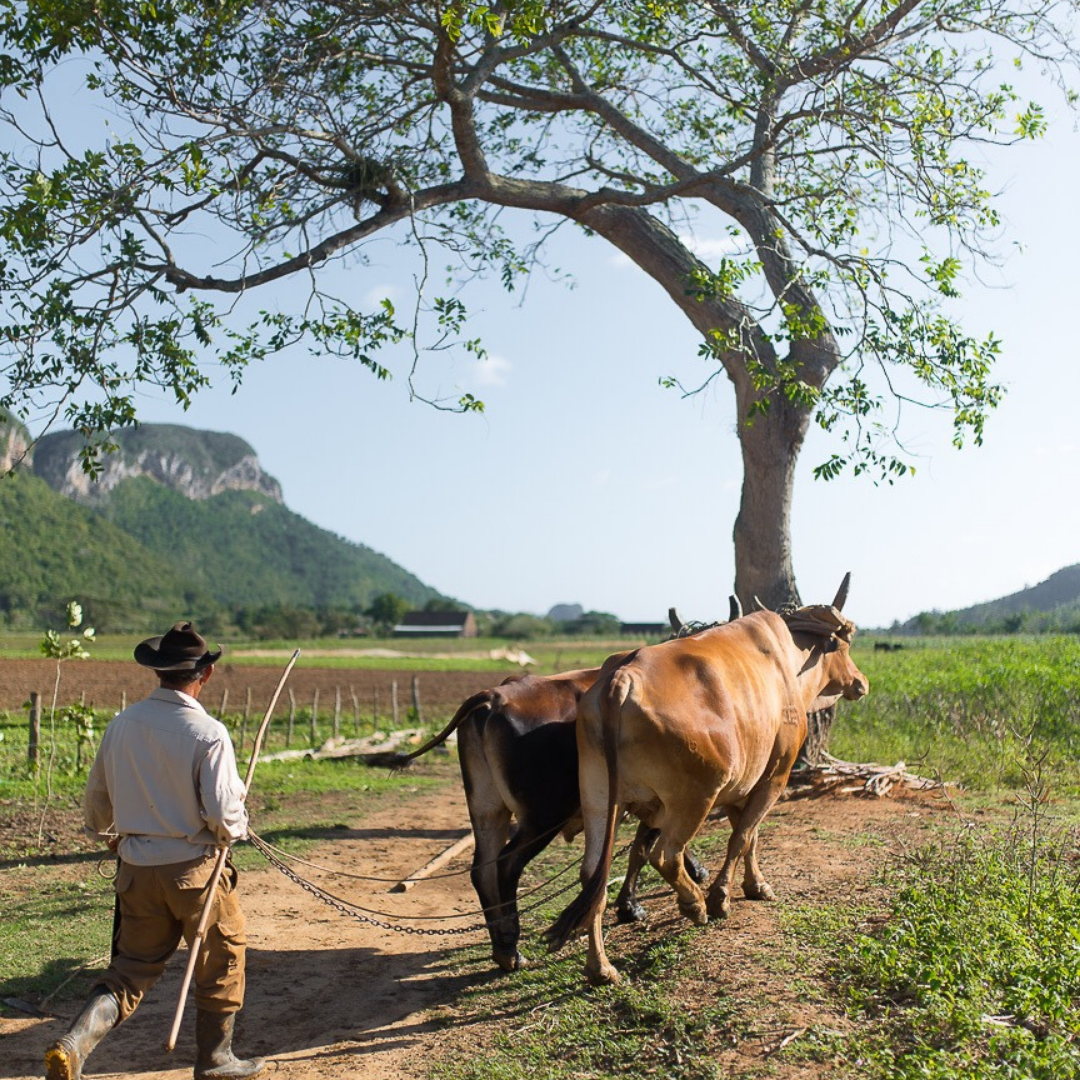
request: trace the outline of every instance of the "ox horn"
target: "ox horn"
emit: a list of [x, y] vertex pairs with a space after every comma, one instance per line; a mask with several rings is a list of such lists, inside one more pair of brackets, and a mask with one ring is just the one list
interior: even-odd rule
[[741, 603], [736, 594], [730, 594], [729, 599], [729, 622], [732, 622], [742, 617], [743, 612]]
[[683, 624], [676, 612], [675, 607], [670, 607], [668, 613], [669, 623], [673, 632], [677, 634], [681, 628]]
[[842, 611], [844, 605], [847, 601], [851, 578], [851, 573], [849, 570], [845, 575], [838, 591], [831, 605], [838, 611]]
[[756, 594], [753, 597], [754, 605], [755, 603], [756, 610], [763, 611], [771, 611], [761, 600]]

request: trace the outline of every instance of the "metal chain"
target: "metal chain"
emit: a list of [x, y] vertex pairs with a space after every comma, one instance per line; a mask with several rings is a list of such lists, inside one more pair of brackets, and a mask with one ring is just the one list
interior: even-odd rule
[[[453, 936], [487, 930], [486, 923], [456, 928], [431, 928], [395, 925], [361, 912], [356, 906], [332, 894], [303, 878], [271, 853], [262, 842], [248, 835], [254, 846], [273, 865], [283, 874], [307, 892], [344, 915], [388, 931], [425, 936]], [[445, 916], [449, 918], [464, 916]]]
[[[337, 870], [306, 860], [279, 847], [260, 837], [260, 841], [280, 857], [325, 873], [354, 880], [391, 884], [398, 883], [400, 879], [358, 874], [341, 870]], [[454, 871], [430, 875], [425, 879], [430, 881], [462, 876], [497, 863], [502, 856], [501, 852], [496, 857], [485, 862]], [[536, 836], [529, 842], [533, 844], [547, 839], [562, 831], [570, 818]], [[249, 837], [257, 835], [249, 828], [248, 833]]]
[[[269, 845], [255, 834], [249, 832], [249, 841], [272, 865], [306, 892], [346, 916], [390, 932], [427, 936], [457, 936], [489, 930], [489, 921], [458, 928], [440, 928], [405, 926], [384, 921], [374, 915], [383, 913], [367, 913], [359, 906], [334, 895], [297, 874], [271, 851]], [[519, 913], [528, 913], [579, 886], [578, 882], [572, 881], [559, 890], [529, 906], [521, 909]], [[414, 916], [411, 918], [438, 919], [465, 918], [464, 914], [439, 916]], [[548, 884], [567, 871], [570, 867], [565, 867], [544, 884]], [[631, 845], [627, 845], [613, 857], [619, 858], [628, 851]]]

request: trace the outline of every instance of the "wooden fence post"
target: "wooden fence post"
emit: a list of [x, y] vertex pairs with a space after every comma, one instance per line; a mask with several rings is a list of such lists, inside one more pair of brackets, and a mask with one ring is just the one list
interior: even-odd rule
[[340, 686], [335, 685], [335, 698], [333, 718], [333, 736], [336, 740], [339, 736], [340, 730], [341, 706], [342, 702]]
[[240, 747], [242, 748], [246, 742], [247, 733], [252, 699], [252, 692], [250, 686], [246, 688], [245, 704], [242, 721], [240, 740]]
[[377, 687], [373, 687], [372, 712], [372, 731], [377, 730], [379, 719], [379, 695]]
[[122, 691], [121, 693], [120, 710], [121, 712], [125, 711], [127, 706], [126, 695], [126, 691]]
[[351, 698], [353, 703], [354, 721], [354, 735], [358, 737], [360, 726], [360, 708], [359, 699], [356, 693], [354, 686], [350, 685], [349, 689]]
[[28, 763], [36, 772], [39, 766], [40, 730], [41, 711], [40, 706], [40, 694], [33, 690], [30, 695], [28, 758]]
[[310, 727], [310, 743], [313, 748], [316, 744], [317, 736], [317, 719], [318, 711], [319, 691], [317, 686], [314, 691]]
[[224, 723], [226, 723], [226, 716], [228, 701], [228, 690], [226, 687], [222, 692], [221, 703], [219, 713], [219, 719]]
[[417, 675], [412, 675], [412, 693], [413, 711], [416, 723], [422, 723], [422, 717], [419, 693], [419, 679]]
[[287, 724], [286, 743], [286, 749], [290, 746], [293, 735], [296, 712], [296, 700], [293, 688], [289, 686], [288, 691], [290, 704]]
[[394, 731], [398, 729], [399, 725], [398, 687], [397, 680], [392, 680], [391, 687], [392, 719]]

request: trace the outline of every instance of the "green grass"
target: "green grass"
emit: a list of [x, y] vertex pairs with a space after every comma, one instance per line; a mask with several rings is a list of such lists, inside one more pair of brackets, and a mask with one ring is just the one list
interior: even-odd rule
[[[76, 881], [50, 882], [47, 888], [19, 891], [7, 884], [8, 875], [0, 875], [0, 905], [5, 913], [0, 928], [0, 999], [7, 997], [35, 1001], [52, 994], [85, 963], [108, 955], [111, 943], [113, 902], [111, 881], [91, 871]], [[86, 988], [79, 986], [77, 994]]]
[[[57, 799], [80, 798], [93, 750], [84, 748], [80, 767], [76, 726], [63, 718], [63, 710], [58, 710], [56, 723], [51, 727], [48, 715], [43, 719], [40, 766], [36, 774], [27, 767], [29, 728], [26, 714], [18, 711], [0, 711], [0, 799], [33, 799], [46, 789], [46, 776]], [[279, 717], [266, 730], [254, 790], [279, 786], [283, 795], [299, 791], [316, 793], [337, 790], [335, 777], [344, 776], [351, 770], [361, 769], [374, 790], [382, 790], [384, 770], [369, 770], [355, 758], [308, 760], [266, 761], [261, 758], [283, 750], [302, 750], [319, 747], [334, 733], [331, 719], [322, 711], [312, 738], [310, 709], [300, 708], [297, 712], [291, 740], [284, 720]], [[258, 724], [253, 722], [244, 728], [239, 714], [222, 717], [232, 736], [242, 774], [246, 770]], [[373, 730], [369, 720], [357, 727], [350, 721], [341, 723], [340, 732], [343, 738], [372, 736]], [[95, 744], [114, 712], [110, 711], [95, 712]], [[445, 718], [440, 717], [430, 722], [431, 731], [440, 727]], [[388, 733], [390, 728], [381, 723], [377, 731]]]
[[580, 952], [574, 949], [508, 977], [492, 976], [486, 947], [471, 948], [458, 963], [473, 976], [472, 984], [441, 1016], [454, 1026], [469, 1018], [501, 1021], [488, 1044], [467, 1055], [450, 1055], [434, 1065], [430, 1074], [436, 1080], [518, 1080], [525, 1075], [541, 1080], [601, 1080], [615, 1076], [659, 1076], [682, 1080], [709, 1080], [720, 1076], [713, 1049], [715, 1036], [730, 1021], [734, 1005], [721, 994], [691, 1010], [674, 990], [680, 974], [686, 969], [694, 932], [681, 930], [638, 951], [624, 967], [622, 983], [598, 991], [587, 988], [582, 977]]
[[872, 925], [860, 924], [861, 911], [840, 927], [834, 918], [807, 919], [794, 929], [804, 950], [831, 951], [830, 973], [834, 990], [857, 1023], [850, 1034], [826, 1038], [817, 1048], [818, 1059], [859, 1063], [859, 1076], [869, 1080], [997, 1080], [1002, 1077], [1030, 1080], [1062, 1080], [1080, 1075], [1080, 877], [1063, 843], [1076, 841], [1053, 827], [1032, 832], [1030, 819], [1021, 819], [1012, 829], [964, 827], [957, 835], [932, 842], [889, 870], [885, 880], [894, 894], [888, 908]]
[[977, 791], [1013, 790], [1024, 782], [1016, 763], [1024, 754], [1025, 741], [1032, 735], [1051, 755], [1056, 794], [1080, 796], [1080, 776], [1071, 764], [1080, 754], [1080, 637], [1033, 637], [916, 639], [900, 652], [874, 652], [869, 642], [857, 641], [853, 657], [870, 680], [870, 696], [853, 706], [841, 706], [829, 750], [838, 757], [851, 761], [907, 762], [912, 770], [953, 780]]

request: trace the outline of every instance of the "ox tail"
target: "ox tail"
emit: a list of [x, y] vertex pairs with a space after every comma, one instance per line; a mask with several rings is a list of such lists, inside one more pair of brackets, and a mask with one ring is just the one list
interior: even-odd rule
[[608, 797], [605, 832], [599, 861], [580, 893], [543, 934], [551, 952], [558, 950], [574, 935], [587, 927], [596, 914], [605, 896], [613, 857], [614, 842], [618, 821], [618, 741], [621, 711], [631, 689], [630, 676], [624, 672], [616, 672], [605, 691], [600, 705], [601, 715], [602, 746], [607, 770]]
[[444, 729], [416, 750], [406, 754], [396, 753], [390, 763], [390, 768], [396, 771], [406, 768], [412, 761], [440, 745], [456, 730], [465, 719], [482, 708], [491, 706], [491, 690], [483, 690], [471, 696], [461, 705]]

